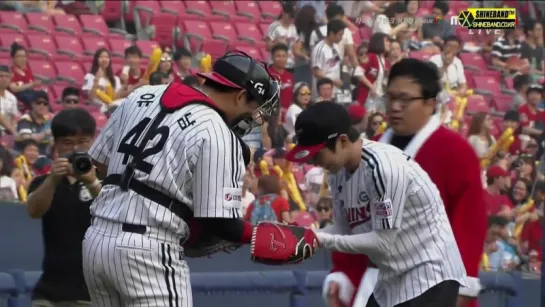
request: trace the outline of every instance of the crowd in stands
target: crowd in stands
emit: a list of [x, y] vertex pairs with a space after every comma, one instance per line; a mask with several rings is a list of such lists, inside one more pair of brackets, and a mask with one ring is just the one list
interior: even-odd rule
[[[0, 200], [25, 202], [28, 185], [34, 176], [47, 173], [56, 154], [50, 131], [51, 117], [62, 108], [84, 107], [95, 117], [98, 129], [103, 126], [118, 104], [136, 88], [148, 84], [156, 85], [179, 81], [197, 87], [201, 81], [194, 73], [210, 68], [202, 61], [209, 53], [213, 59], [228, 49], [238, 49], [266, 62], [281, 84], [281, 113], [243, 138], [253, 151], [253, 158], [245, 177], [243, 199], [246, 219], [255, 223], [264, 219], [322, 228], [332, 220], [332, 199], [328, 196], [324, 170], [313, 166], [289, 164], [284, 158], [296, 133], [294, 126], [298, 114], [312, 103], [341, 103], [347, 106], [354, 125], [367, 139], [382, 134], [387, 124], [383, 95], [389, 67], [405, 57], [413, 57], [436, 64], [445, 89], [438, 99], [442, 106], [437, 111], [444, 124], [466, 136], [482, 161], [483, 181], [489, 215], [489, 229], [483, 257], [483, 270], [521, 269], [540, 273], [543, 212], [545, 201], [545, 178], [540, 161], [545, 144], [545, 130], [543, 5], [528, 1], [356, 1], [266, 1], [246, 1], [254, 6], [228, 1], [131, 1], [128, 11], [122, 11], [121, 1], [97, 1], [88, 7], [73, 1], [2, 1], [0, 16], [0, 119], [2, 142], [0, 149]], [[517, 29], [476, 33], [450, 23], [451, 17], [468, 7], [515, 7], [520, 20]], [[116, 4], [121, 7], [118, 20], [110, 18]], [[158, 47], [162, 49], [158, 59], [153, 58]]]

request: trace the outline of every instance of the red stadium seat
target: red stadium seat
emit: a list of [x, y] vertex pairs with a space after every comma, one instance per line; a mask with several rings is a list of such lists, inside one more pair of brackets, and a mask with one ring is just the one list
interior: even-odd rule
[[139, 0], [134, 2], [134, 7], [133, 9], [135, 13], [135, 24], [137, 24], [137, 29], [144, 29], [151, 24], [151, 19], [153, 16], [161, 11], [161, 7], [158, 1], [152, 0], [147, 0], [143, 1]]
[[153, 41], [141, 41], [139, 40], [135, 42], [136, 46], [141, 50], [144, 57], [149, 58], [149, 57], [153, 52], [154, 49], [160, 47], [158, 43]]
[[259, 4], [262, 19], [268, 21], [272, 22], [278, 18], [282, 12], [282, 6], [280, 2], [278, 1], [257, 1], [258, 6]]
[[55, 64], [58, 74], [58, 79], [61, 80], [67, 81], [78, 84], [83, 82], [84, 77], [85, 73], [81, 66], [78, 62], [68, 61], [56, 61]]
[[1, 33], [0, 35], [0, 39], [2, 43], [1, 45], [1, 49], [4, 50], [9, 51], [12, 44], [15, 42], [20, 45], [24, 46], [28, 46], [28, 42], [23, 34], [15, 33]]
[[53, 20], [55, 24], [55, 30], [58, 32], [62, 32], [74, 35], [79, 35], [84, 32], [83, 31], [79, 22], [79, 21], [76, 16], [67, 14], [68, 15], [62, 15], [56, 14], [58, 15], [53, 15]]
[[26, 19], [25, 19], [23, 14], [17, 12], [7, 11], [0, 11], [0, 28], [9, 28], [18, 32], [23, 32], [27, 30], [28, 29], [28, 25]]
[[237, 15], [236, 5], [235, 7], [234, 1], [210, 1], [209, 3], [211, 7], [211, 13], [217, 15], [221, 15], [228, 19], [230, 16], [234, 16]]
[[233, 27], [231, 23], [227, 22], [211, 22], [209, 23], [213, 38], [223, 40], [229, 42], [235, 42], [236, 40], [237, 34], [234, 27]]
[[129, 47], [133, 45], [133, 42], [122, 38], [110, 38], [109, 40], [109, 44], [111, 48], [112, 56], [124, 58], [124, 50]]
[[353, 38], [354, 45], [356, 48], [361, 44], [362, 40], [361, 36], [360, 35], [360, 31], [356, 30], [351, 30]]
[[174, 45], [175, 39], [175, 34], [173, 30], [177, 28], [178, 17], [169, 13], [157, 13], [152, 16], [150, 23], [154, 28], [154, 34], [152, 38], [161, 46], [170, 46]]
[[263, 60], [263, 56], [260, 51], [260, 50], [254, 47], [255, 46], [243, 45], [237, 45], [232, 49], [236, 50], [241, 51], [245, 53], [258, 60], [264, 61]]
[[50, 90], [53, 95], [56, 99], [58, 101], [62, 99], [62, 92], [66, 86], [73, 86], [73, 84], [60, 82], [56, 82], [50, 86]]
[[95, 53], [98, 49], [103, 48], [109, 49], [109, 47], [104, 38], [100, 37], [86, 37], [82, 40], [84, 51], [84, 53], [91, 56], [95, 54]]
[[409, 57], [412, 58], [418, 59], [423, 61], [427, 61], [430, 59], [431, 55], [428, 53], [423, 52], [419, 51], [414, 51], [409, 53]]
[[269, 27], [270, 24], [261, 23], [260, 22], [259, 27], [263, 36], [264, 37], [268, 35]]
[[29, 64], [33, 73], [36, 78], [47, 81], [51, 81], [56, 79], [57, 74], [54, 67], [49, 61], [45, 60], [31, 60]]
[[227, 42], [223, 41], [213, 40], [208, 40], [203, 43], [202, 48], [202, 52], [207, 53], [205, 54], [210, 54], [213, 60], [213, 61], [218, 58], [222, 56], [226, 53], [228, 49], [228, 45]]
[[242, 1], [235, 1], [235, 4], [237, 8], [238, 14], [246, 17], [250, 19], [255, 21], [259, 21], [260, 20], [261, 12], [259, 7], [255, 1], [244, 1], [240, 0]]
[[185, 14], [186, 7], [184, 2], [182, 1], [160, 1], [161, 9], [162, 12], [168, 13], [172, 14], [176, 16], [183, 15], [184, 12]]
[[475, 86], [475, 92], [485, 95], [494, 95], [500, 93], [501, 93], [501, 86], [498, 80], [493, 77], [489, 76], [474, 76]]
[[473, 53], [460, 53], [459, 57], [465, 67], [471, 69], [479, 71], [482, 71], [487, 70], [487, 65], [484, 60], [479, 54]]
[[83, 56], [85, 52], [80, 40], [74, 36], [56, 36], [55, 38], [56, 44], [58, 48], [56, 53], [63, 55], [67, 55], [74, 58]]
[[197, 51], [201, 47], [203, 42], [211, 38], [212, 38], [212, 33], [207, 23], [203, 21], [195, 20], [183, 20], [182, 23], [183, 31], [182, 29], [183, 37], [187, 39], [189, 43], [189, 49], [193, 51]]
[[97, 36], [105, 37], [109, 34], [109, 30], [106, 23], [103, 18], [99, 15], [81, 15], [79, 16], [82, 26], [84, 32], [93, 34]]
[[483, 112], [487, 112], [487, 114], [490, 110], [488, 103], [481, 97], [479, 96], [474, 95], [468, 97], [468, 101], [466, 109], [466, 112], [471, 113]]
[[55, 26], [52, 18], [51, 15], [43, 13], [27, 13], [26, 16], [27, 22], [28, 20], [28, 25], [29, 29], [31, 29], [46, 33], [52, 33], [54, 30]]
[[106, 124], [108, 120], [108, 118], [104, 114], [99, 111], [97, 112], [92, 114], [95, 119], [97, 128], [102, 129]]
[[190, 14], [193, 14], [198, 15], [202, 17], [207, 17], [212, 15], [212, 12], [208, 1], [187, 1], [186, 6], [186, 12]]
[[470, 70], [464, 70], [464, 74], [466, 79], [466, 84], [468, 88], [473, 89], [475, 87], [475, 83], [473, 77], [473, 72]]
[[122, 1], [104, 1], [103, 4], [104, 5], [102, 10], [100, 13], [100, 17], [101, 15], [105, 22], [119, 22], [123, 17], [123, 10], [124, 2]]
[[57, 47], [53, 39], [49, 35], [41, 34], [28, 34], [27, 37], [29, 45], [29, 49], [30, 53], [38, 54], [43, 57], [47, 58], [51, 58], [57, 54]]
[[505, 83], [505, 87], [508, 89], [514, 89], [514, 78], [512, 77], [505, 77], [504, 79]]
[[479, 75], [484, 76], [489, 76], [494, 78], [498, 80], [501, 80], [502, 78], [502, 74], [500, 71], [492, 70], [483, 70], [482, 72], [481, 70]]
[[492, 100], [493, 106], [497, 112], [506, 112], [512, 109], [514, 105], [513, 104], [513, 96], [500, 94], [501, 95], [495, 95]]
[[253, 44], [259, 43], [260, 42], [264, 43], [263, 39], [263, 35], [261, 31], [256, 24], [252, 23], [244, 22], [246, 23], [235, 23], [235, 25], [234, 26], [237, 32], [239, 41], [240, 40], [250, 42]]

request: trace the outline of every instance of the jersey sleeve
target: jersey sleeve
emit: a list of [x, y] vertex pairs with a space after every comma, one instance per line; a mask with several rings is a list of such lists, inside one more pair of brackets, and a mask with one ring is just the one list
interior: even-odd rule
[[197, 152], [192, 152], [197, 158], [193, 173], [193, 180], [192, 184], [194, 216], [204, 218], [241, 218], [242, 214], [241, 210], [242, 204], [242, 180], [245, 170], [241, 147], [238, 140], [235, 136], [223, 122], [209, 122], [207, 127], [205, 127], [197, 133], [196, 137], [202, 139]]
[[101, 131], [90, 150], [89, 151], [89, 155], [96, 161], [102, 164], [107, 166], [109, 163], [109, 158], [115, 145], [115, 134], [117, 130], [121, 130], [119, 128], [120, 122], [122, 118], [123, 108], [123, 104], [117, 108], [108, 121], [105, 127]]
[[409, 181], [406, 175], [407, 168], [410, 158], [400, 153], [390, 152], [383, 150], [378, 151], [364, 148], [362, 156], [370, 171], [370, 176], [365, 176], [365, 184], [370, 196], [370, 211], [373, 230], [378, 231], [392, 229], [399, 229], [401, 225], [402, 216], [407, 196], [407, 190]]

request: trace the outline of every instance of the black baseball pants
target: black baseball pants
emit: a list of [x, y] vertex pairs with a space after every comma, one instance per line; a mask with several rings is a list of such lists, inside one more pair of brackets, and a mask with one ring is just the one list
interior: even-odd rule
[[[419, 296], [395, 306], [396, 307], [455, 307], [456, 305], [458, 293], [460, 285], [457, 281], [449, 280], [440, 283], [432, 287]], [[372, 294], [366, 306], [369, 307], [381, 307]]]

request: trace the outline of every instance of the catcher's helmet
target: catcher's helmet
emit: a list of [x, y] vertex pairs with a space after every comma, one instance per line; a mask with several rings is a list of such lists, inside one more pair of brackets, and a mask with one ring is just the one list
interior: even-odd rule
[[199, 76], [205, 79], [231, 88], [245, 90], [247, 91], [251, 100], [255, 100], [260, 106], [254, 113], [253, 119], [243, 120], [235, 126], [243, 135], [254, 127], [263, 123], [264, 118], [273, 115], [279, 106], [279, 89], [278, 82], [270, 75], [265, 64], [252, 58], [244, 52], [237, 51], [233, 51], [227, 53], [216, 61], [210, 73], [198, 73]]

